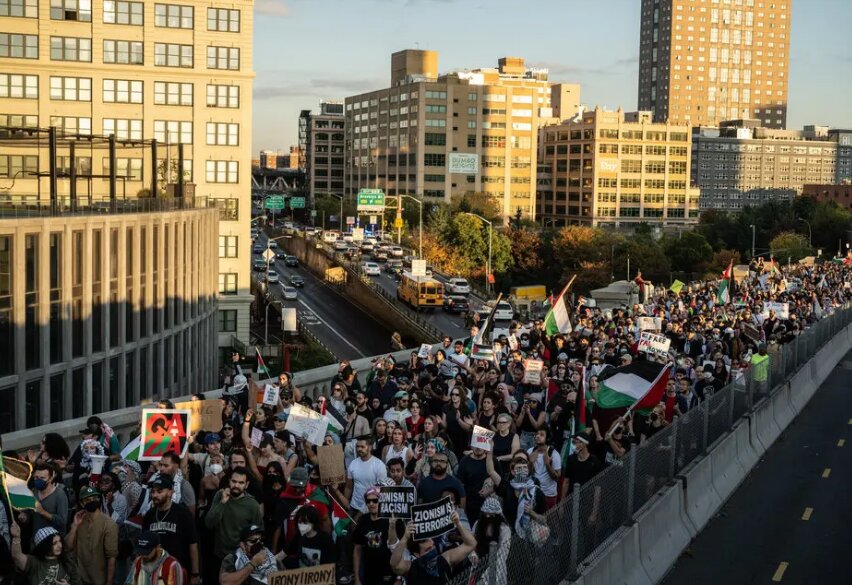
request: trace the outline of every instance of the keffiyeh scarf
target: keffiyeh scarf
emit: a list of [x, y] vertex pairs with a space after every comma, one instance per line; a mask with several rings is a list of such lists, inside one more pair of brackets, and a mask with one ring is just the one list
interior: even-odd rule
[[[277, 563], [275, 557], [268, 549], [264, 548], [266, 555], [266, 560], [251, 573], [250, 577], [255, 580], [262, 583], [268, 583], [268, 576], [277, 570]], [[247, 555], [241, 547], [236, 549], [235, 568], [238, 571], [250, 563], [251, 559]]]
[[515, 523], [515, 529], [517, 534], [522, 537], [526, 536], [531, 519], [525, 509], [527, 503], [535, 504], [536, 486], [532, 478], [528, 476], [525, 480], [517, 479], [513, 479], [509, 482], [512, 488], [519, 491], [517, 513]]

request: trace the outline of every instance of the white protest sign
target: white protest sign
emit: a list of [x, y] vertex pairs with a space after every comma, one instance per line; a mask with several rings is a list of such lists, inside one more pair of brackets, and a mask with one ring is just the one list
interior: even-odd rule
[[252, 446], [259, 449], [263, 436], [263, 431], [256, 427], [252, 429], [250, 440]]
[[661, 355], [667, 354], [672, 340], [665, 336], [644, 331], [641, 332], [638, 344], [638, 351], [643, 352]]
[[543, 367], [543, 361], [527, 359], [524, 362], [524, 378], [523, 383], [538, 385], [541, 383], [541, 374]]
[[309, 409], [299, 404], [295, 404], [291, 406], [285, 429], [295, 435], [315, 445], [322, 445], [327, 429], [327, 421], [323, 415], [315, 411]]
[[431, 350], [431, 345], [426, 343], [422, 343], [420, 347], [418, 354], [419, 359], [420, 358], [428, 358], [429, 355]]
[[471, 441], [471, 447], [478, 448], [487, 451], [491, 451], [493, 448], [493, 439], [495, 432], [481, 426], [475, 425], [473, 431]]
[[519, 346], [519, 343], [516, 335], [514, 334], [510, 334], [507, 339], [510, 349], [513, 351], [517, 350]]
[[661, 319], [657, 317], [637, 317], [637, 323], [641, 331], [656, 330], [661, 330]]
[[278, 404], [278, 391], [276, 387], [267, 384], [264, 389], [263, 404], [267, 405], [274, 406]]
[[778, 319], [789, 319], [789, 304], [776, 302], [764, 301], [763, 304], [763, 313], [764, 317], [769, 317], [769, 311], [774, 310]]

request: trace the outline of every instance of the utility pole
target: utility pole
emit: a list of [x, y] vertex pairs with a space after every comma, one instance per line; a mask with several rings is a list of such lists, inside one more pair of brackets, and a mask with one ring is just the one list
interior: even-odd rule
[[752, 259], [754, 259], [755, 255], [755, 229], [756, 229], [754, 224], [750, 225], [752, 232]]

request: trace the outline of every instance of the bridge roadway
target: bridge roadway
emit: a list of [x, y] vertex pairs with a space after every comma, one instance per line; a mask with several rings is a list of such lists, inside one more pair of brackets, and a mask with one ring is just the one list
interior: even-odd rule
[[852, 351], [844, 357], [796, 420], [789, 426], [738, 490], [681, 557], [664, 581], [664, 585], [718, 585], [786, 583], [797, 585], [820, 585], [832, 583], [852, 583], [852, 565], [848, 556], [852, 550], [850, 531], [852, 524]]
[[[303, 266], [295, 268], [285, 266], [283, 259], [277, 259], [270, 263], [270, 270], [274, 269], [278, 273], [281, 284], [271, 284], [271, 290], [274, 297], [282, 302], [283, 307], [293, 307], [297, 309], [297, 319], [303, 324], [340, 359], [354, 359], [386, 353], [391, 349], [390, 342], [392, 331], [342, 296]], [[304, 287], [297, 289], [297, 300], [284, 300], [282, 284], [286, 283], [291, 275], [300, 275], [304, 281]], [[257, 242], [265, 248], [266, 244], [266, 235], [261, 232]], [[262, 255], [252, 253], [252, 266], [257, 259], [262, 259]], [[254, 272], [257, 278], [262, 279], [266, 273]]]

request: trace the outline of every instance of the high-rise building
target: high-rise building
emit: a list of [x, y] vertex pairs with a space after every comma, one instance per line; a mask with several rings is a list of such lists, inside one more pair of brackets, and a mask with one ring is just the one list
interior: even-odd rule
[[339, 198], [344, 196], [344, 161], [345, 127], [344, 104], [341, 102], [321, 101], [319, 112], [313, 112], [309, 110], [302, 110], [299, 121], [300, 135], [300, 144], [298, 148], [304, 157], [305, 179], [307, 183], [309, 200], [313, 206], [317, 196], [331, 194]]
[[[77, 137], [78, 176], [89, 178], [78, 185], [78, 196], [107, 192], [108, 150], [87, 148], [87, 135], [113, 135], [121, 142], [157, 139], [156, 155], [149, 148], [123, 154], [117, 159], [120, 197], [150, 196], [154, 169], [161, 192], [174, 195], [179, 171], [187, 184], [183, 194], [216, 202], [220, 210], [218, 253], [219, 311], [222, 327], [217, 338], [224, 354], [234, 338], [248, 342], [250, 294], [250, 267], [251, 161], [253, 1], [183, 0], [175, 4], [135, 1], [88, 2], [80, 0], [5, 0], [0, 7], [0, 126], [56, 127], [60, 137]], [[15, 201], [37, 202], [48, 197], [46, 142], [42, 148], [23, 156], [5, 144], [0, 151], [0, 174], [13, 184], [6, 193]], [[58, 187], [59, 198], [68, 198], [69, 182], [61, 178]], [[181, 149], [184, 168], [178, 171]]]
[[695, 223], [698, 217], [698, 190], [690, 187], [690, 130], [688, 126], [653, 122], [650, 112], [625, 113], [620, 110], [613, 112], [597, 108], [575, 119], [542, 128], [539, 133], [542, 180], [538, 186], [538, 215], [544, 225], [590, 224], [596, 226], [624, 227], [642, 222], [671, 226]]
[[654, 121], [692, 125], [717, 125], [722, 121], [732, 119], [756, 119], [769, 128], [786, 128], [792, 0], [642, 0], [638, 97], [638, 109], [654, 111]]
[[574, 116], [579, 105], [580, 87], [575, 84], [550, 84], [546, 70], [526, 67], [523, 59], [515, 57], [500, 58], [497, 66], [438, 75], [438, 54], [432, 51], [407, 50], [392, 54], [391, 87], [345, 98], [345, 193], [351, 197], [362, 188], [380, 188], [390, 195], [409, 194], [428, 201], [450, 201], [453, 196], [474, 192], [482, 192], [493, 198], [506, 217], [514, 216], [519, 209], [524, 217], [534, 218], [537, 156], [537, 130], [544, 123], [554, 121], [554, 104], [558, 104], [561, 117]]
[[692, 137], [692, 180], [701, 190], [701, 208], [737, 211], [747, 205], [754, 206], [770, 200], [789, 200], [802, 193], [806, 184], [838, 184], [852, 179], [852, 130], [833, 130], [819, 126], [806, 126], [800, 131], [763, 128], [756, 120], [734, 120], [721, 123], [720, 127], [702, 127], [694, 129]]

